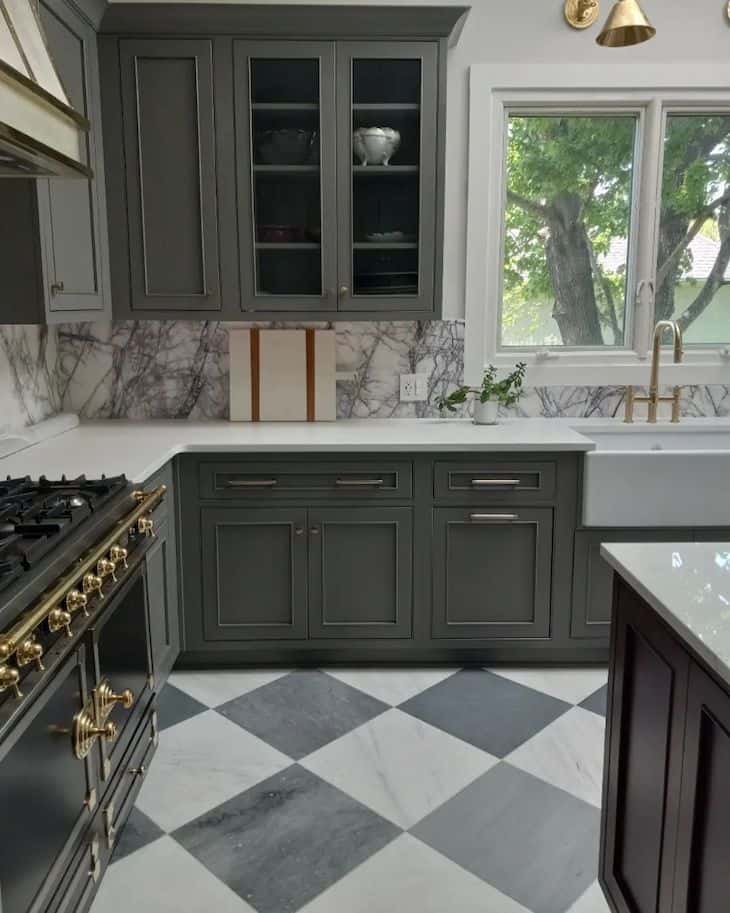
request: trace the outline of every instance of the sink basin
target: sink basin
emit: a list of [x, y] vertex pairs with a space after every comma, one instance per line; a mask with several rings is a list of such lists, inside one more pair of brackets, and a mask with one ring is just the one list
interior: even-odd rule
[[730, 423], [712, 420], [666, 427], [634, 426], [581, 429], [596, 445], [596, 450], [585, 455], [583, 522], [586, 526], [615, 527], [730, 527]]

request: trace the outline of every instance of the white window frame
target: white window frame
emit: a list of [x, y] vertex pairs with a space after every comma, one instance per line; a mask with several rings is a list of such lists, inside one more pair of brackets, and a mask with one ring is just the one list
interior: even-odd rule
[[[663, 137], [668, 113], [730, 113], [730, 66], [699, 64], [627, 65], [617, 58], [604, 66], [580, 64], [474, 65], [470, 68], [465, 339], [465, 382], [477, 385], [488, 363], [504, 369], [521, 360], [527, 362], [529, 385], [578, 385], [639, 384], [646, 383], [654, 320], [653, 290], [655, 281], [662, 172]], [[505, 159], [509, 113], [638, 113], [628, 269], [625, 346], [585, 349], [498, 347], [502, 289], [506, 188]], [[730, 384], [730, 349], [714, 345], [688, 346], [683, 365], [663, 367], [662, 382], [682, 384]]]

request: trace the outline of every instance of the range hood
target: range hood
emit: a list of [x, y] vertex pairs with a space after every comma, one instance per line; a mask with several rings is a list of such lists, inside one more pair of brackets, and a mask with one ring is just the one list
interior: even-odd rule
[[89, 127], [88, 121], [72, 108], [54, 66], [47, 46], [34, 0], [0, 0], [0, 177], [91, 177], [91, 170], [87, 167], [85, 134]]

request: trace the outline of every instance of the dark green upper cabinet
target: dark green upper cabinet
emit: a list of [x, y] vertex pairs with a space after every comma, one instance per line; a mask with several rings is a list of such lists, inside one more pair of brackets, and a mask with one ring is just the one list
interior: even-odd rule
[[40, 19], [60, 78], [74, 108], [90, 120], [91, 127], [85, 138], [85, 159], [93, 171], [92, 179], [55, 178], [51, 179], [1, 181], [0, 201], [5, 229], [0, 246], [0, 266], [4, 281], [0, 323], [36, 323], [108, 319], [111, 312], [106, 202], [101, 132], [101, 110], [96, 35], [93, 23], [76, 5], [62, 0], [42, 0], [39, 6]]
[[433, 318], [441, 313], [446, 56], [467, 11], [460, 7], [392, 7], [112, 4], [104, 15], [101, 51], [115, 317], [188, 317], [319, 319]]
[[106, 148], [115, 150], [114, 180], [110, 181], [112, 276], [114, 287], [115, 317], [208, 314], [221, 312], [221, 295], [217, 211], [218, 184], [216, 171], [213, 94], [213, 44], [208, 39], [123, 39], [118, 46], [118, 86], [105, 81], [104, 110], [110, 133]]

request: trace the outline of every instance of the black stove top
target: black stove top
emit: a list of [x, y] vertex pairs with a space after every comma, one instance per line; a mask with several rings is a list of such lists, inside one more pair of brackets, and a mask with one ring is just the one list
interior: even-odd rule
[[87, 480], [84, 475], [70, 480], [63, 477], [56, 482], [43, 477], [36, 481], [29, 479], [8, 479], [0, 484], [0, 592], [32, 568], [62, 542], [67, 540], [82, 523], [127, 487], [124, 475], [96, 480]]

